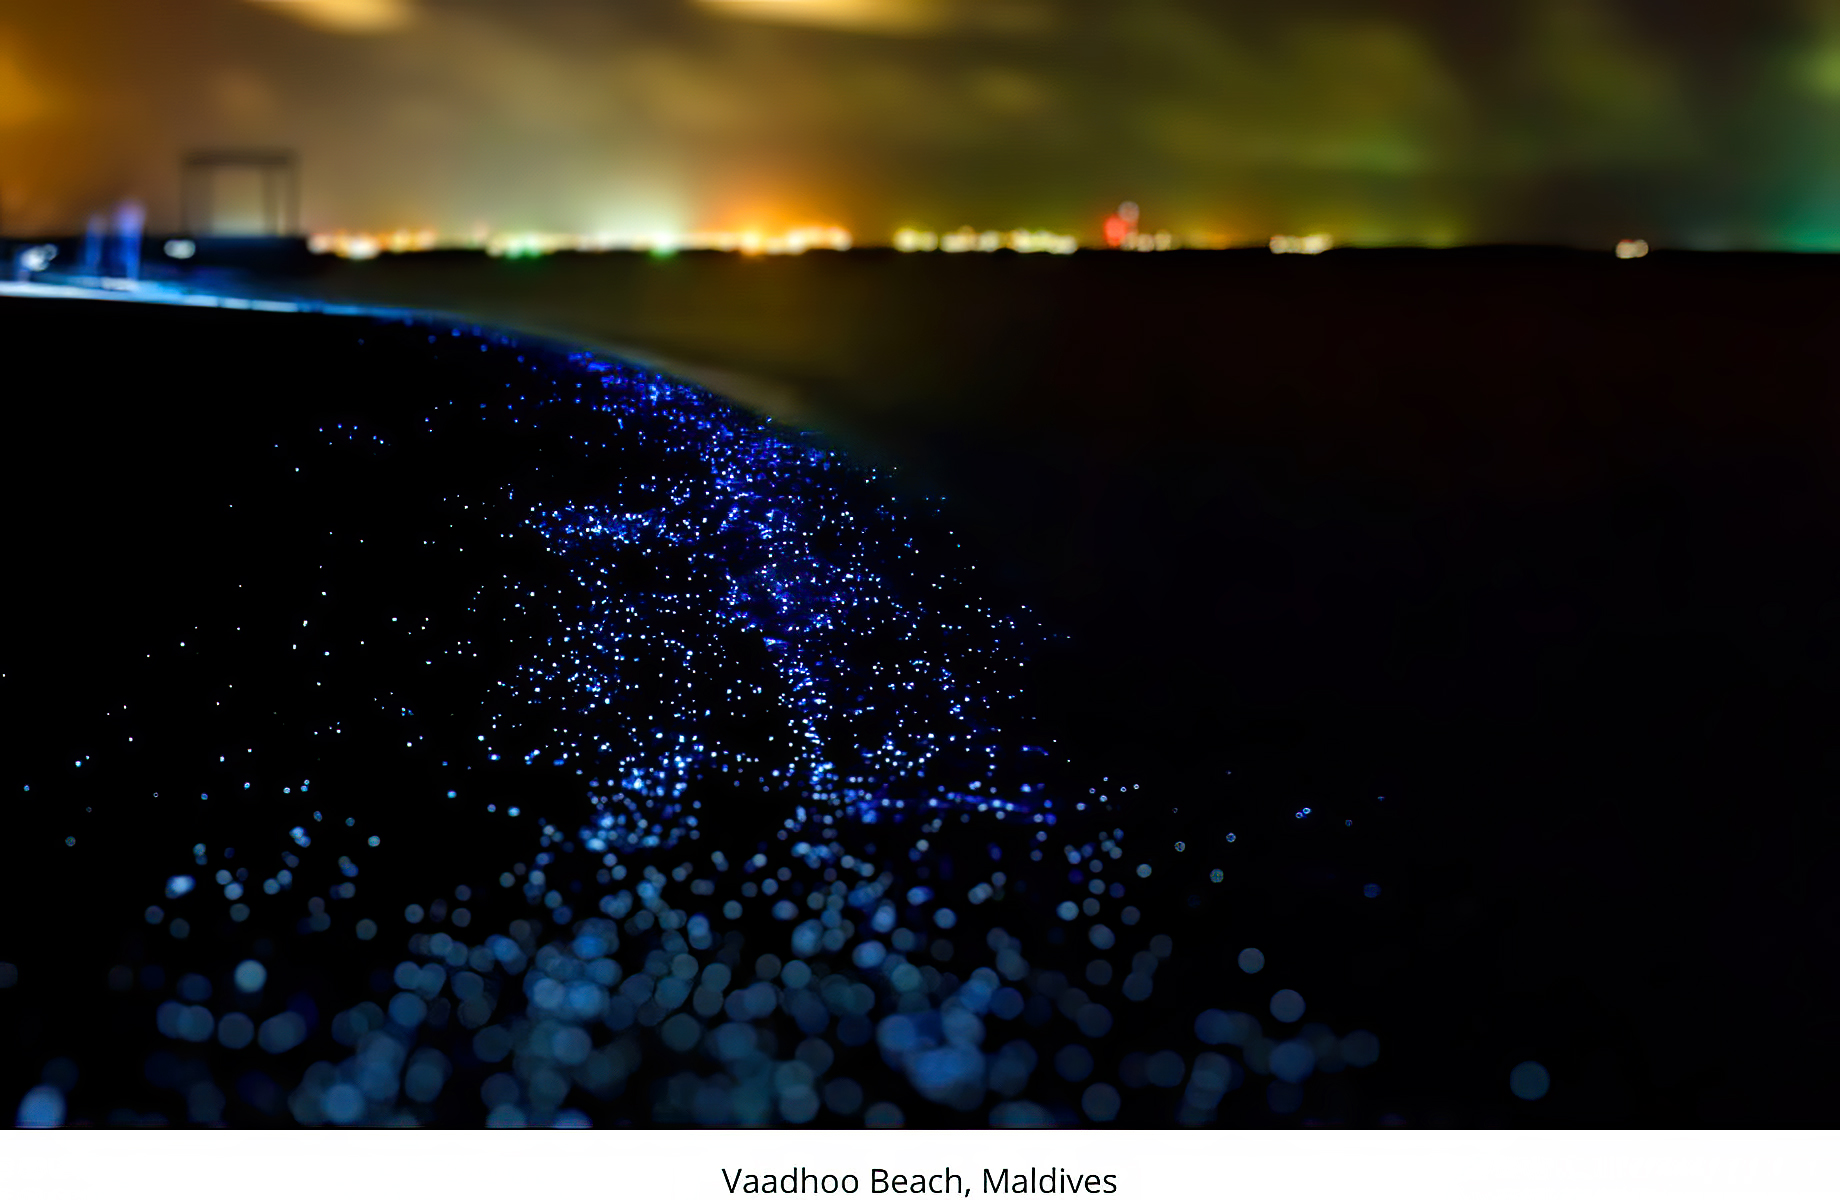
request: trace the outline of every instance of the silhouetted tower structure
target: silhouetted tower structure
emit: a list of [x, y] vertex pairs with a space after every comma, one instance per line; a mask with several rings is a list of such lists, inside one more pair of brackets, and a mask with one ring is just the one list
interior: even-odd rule
[[215, 232], [214, 205], [217, 181], [225, 172], [253, 170], [259, 172], [261, 183], [263, 235], [279, 237], [296, 235], [299, 222], [299, 173], [297, 156], [290, 150], [241, 149], [233, 150], [194, 151], [183, 156], [181, 174], [181, 211], [183, 232], [196, 236], [209, 236]]

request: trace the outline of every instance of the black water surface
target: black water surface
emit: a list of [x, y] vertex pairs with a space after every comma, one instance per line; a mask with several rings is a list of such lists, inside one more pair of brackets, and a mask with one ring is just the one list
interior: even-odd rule
[[[1162, 412], [1079, 413], [1021, 430], [969, 426], [899, 450], [954, 489], [954, 516], [1010, 601], [1027, 600], [1067, 635], [1036, 659], [1031, 690], [1050, 729], [1100, 775], [1141, 785], [1118, 820], [1170, 884], [1157, 928], [1197, 955], [1171, 959], [1157, 986], [1209, 1007], [1242, 944], [1292, 949], [1283, 983], [1381, 1035], [1382, 1059], [1370, 1072], [1315, 1077], [1307, 1105], [1290, 1118], [1250, 1101], [1223, 1120], [1484, 1125], [1831, 1124], [1821, 1079], [1835, 1057], [1834, 741], [1840, 533], [1830, 363], [1765, 363], [1763, 391], [1745, 392], [1741, 367], [1663, 386], [1621, 367], [1593, 384], [1594, 359], [1517, 371], [1512, 404], [1489, 404], [1489, 357], [1470, 353], [1362, 386], [1310, 383], [1257, 421], [1258, 439], [1187, 435], [1180, 378]], [[14, 371], [7, 454], [14, 623], [4, 675], [9, 719], [5, 953], [22, 975], [4, 994], [12, 1096], [31, 1086], [45, 1057], [91, 1040], [125, 1048], [117, 1106], [151, 1110], [160, 1088], [139, 1092], [149, 1016], [105, 990], [123, 928], [206, 836], [216, 849], [273, 840], [273, 813], [236, 802], [233, 762], [208, 803], [157, 783], [192, 771], [196, 710], [232, 699], [184, 666], [183, 631], [279, 639], [317, 578], [319, 529], [376, 531], [337, 559], [372, 613], [444, 611], [477, 574], [409, 537], [441, 517], [439, 479], [369, 471], [290, 506], [285, 473], [256, 455], [312, 414], [387, 434], [445, 390], [479, 385], [471, 364], [433, 362], [406, 333], [388, 353], [358, 353], [350, 321], [8, 304]], [[317, 728], [384, 746], [406, 727], [388, 704], [464, 717], [484, 681], [460, 661], [418, 671], [416, 697], [342, 693], [303, 708], [310, 678], [271, 655], [238, 688], [221, 740], [259, 761], [299, 756]], [[312, 786], [372, 796], [364, 817], [389, 853], [392, 896], [432, 895], [503, 830], [470, 805], [428, 819], [442, 753], [405, 745]], [[1412, 414], [1387, 472], [1348, 449], [1384, 402]], [[25, 777], [88, 754], [114, 721], [137, 747], [25, 794]], [[1508, 1093], [1508, 1070], [1529, 1058], [1550, 1068], [1553, 1092], [1531, 1104]], [[452, 468], [474, 480], [503, 460], [503, 445], [457, 441]], [[502, 790], [559, 810], [572, 797], [521, 774]], [[1125, 1121], [1171, 1124], [1152, 1087]], [[298, 960], [303, 977], [340, 975], [338, 952]], [[250, 514], [218, 506], [239, 490], [266, 500]], [[967, 1119], [909, 1104], [915, 1124]], [[1016, 872], [1047, 889], [1045, 867]]]

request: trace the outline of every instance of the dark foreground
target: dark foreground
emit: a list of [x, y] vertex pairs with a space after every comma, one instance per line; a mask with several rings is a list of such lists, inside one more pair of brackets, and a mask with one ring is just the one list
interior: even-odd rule
[[[1186, 872], [1159, 927], [1196, 953], [1194, 995], [1246, 944], [1293, 948], [1291, 987], [1333, 1000], [1337, 1032], [1358, 1025], [1381, 1034], [1383, 1056], [1289, 1118], [1375, 1124], [1831, 1125], [1839, 903], [1831, 895], [1837, 517], [1833, 272], [1818, 263], [1724, 260], [1470, 262], [1445, 269], [1382, 259], [1294, 262], [1148, 257], [938, 264], [988, 277], [957, 291], [935, 280], [879, 311], [894, 341], [872, 348], [838, 316], [831, 343], [881, 372], [809, 371], [805, 416], [952, 499], [951, 514], [1003, 603], [1025, 602], [1067, 638], [1030, 668], [1043, 720], [1100, 775], [1135, 780], [1157, 801], [1125, 806], [1130, 839]], [[7, 341], [36, 355], [12, 407], [14, 559], [31, 614], [6, 679], [25, 760], [79, 727], [149, 611], [182, 618], [187, 494], [202, 472], [242, 469], [210, 456], [210, 429], [315, 396], [343, 374], [326, 347], [343, 339], [261, 318], [7, 306]], [[671, 353], [757, 374], [768, 364], [732, 346], [794, 320], [825, 330], [825, 270], [844, 271], [862, 296], [864, 263], [718, 263], [699, 270], [793, 272], [757, 311], [726, 288], [706, 292], [729, 332], [655, 342]], [[14, 911], [138, 912], [103, 876], [70, 881], [49, 853], [9, 838]], [[183, 460], [139, 453], [150, 377], [194, 380], [199, 452]], [[1531, 1104], [1508, 1093], [1509, 1068], [1531, 1058], [1551, 1070], [1552, 1092]], [[692, 321], [691, 290], [658, 299], [646, 319]], [[1125, 1112], [1140, 1124], [1173, 1122], [1175, 1097]], [[427, 385], [407, 356], [382, 391]], [[19, 1018], [20, 1063], [44, 1031]], [[1255, 1104], [1222, 1120], [1284, 1120]]]
[[328, 292], [454, 305], [622, 343], [741, 376], [739, 387], [920, 476], [915, 488], [948, 494], [986, 561], [1008, 563], [1018, 589], [1075, 635], [1051, 695], [1082, 698], [1093, 743], [1213, 795], [1219, 768], [1304, 796], [1410, 793], [1389, 861], [1413, 881], [1347, 966], [1424, 1033], [1408, 1052], [1447, 1121], [1486, 1120], [1464, 1097], [1499, 1092], [1496, 1046], [1561, 1041], [1580, 1086], [1542, 1102], [1556, 1121], [1831, 1124], [1814, 1081], [1840, 1048], [1832, 863], [1840, 751], [1834, 748], [1840, 468], [1840, 273], [1831, 257], [1658, 254], [1628, 263], [1604, 254], [1506, 250], [1331, 253], [1327, 255], [810, 256], [797, 260], [581, 258], [498, 264], [379, 262], [340, 267], [316, 286]]

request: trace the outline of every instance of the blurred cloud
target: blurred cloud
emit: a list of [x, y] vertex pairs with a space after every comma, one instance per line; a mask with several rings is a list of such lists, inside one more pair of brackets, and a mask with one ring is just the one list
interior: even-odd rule
[[693, 0], [697, 5], [711, 12], [733, 19], [808, 26], [887, 35], [931, 35], [957, 30], [1016, 33], [1040, 32], [1052, 26], [1055, 11], [1047, 3], [1030, 0]]
[[1035, 117], [1046, 113], [1053, 103], [1052, 90], [1037, 75], [1000, 65], [975, 69], [970, 76], [970, 87], [977, 100], [994, 115], [1014, 117]]
[[1808, 11], [1811, 23], [1816, 31], [1807, 55], [1806, 79], [1811, 92], [1832, 100], [1840, 100], [1840, 0], [1809, 0]]
[[317, 28], [341, 33], [370, 34], [390, 32], [408, 26], [415, 14], [411, 0], [245, 0], [251, 3]]
[[748, 216], [848, 226], [870, 241], [900, 226], [1078, 229], [1088, 237], [1122, 198], [1143, 204], [1145, 229], [1230, 233], [1256, 243], [1275, 233], [1335, 232], [1339, 238], [1662, 238], [1669, 227], [1753, 241], [1793, 224], [1796, 245], [1840, 244], [1840, 139], [1832, 136], [1840, 79], [1840, 0], [1759, 0], [1741, 10], [1706, 0], [983, 0], [164, 0], [63, 0], [8, 8], [0, 21], [0, 220], [7, 228], [70, 227], [129, 192], [144, 198], [155, 226], [175, 219], [178, 155], [201, 146], [287, 145], [302, 155], [305, 217], [314, 228], [540, 228], [591, 233], [608, 227], [691, 228]]
[[1598, 0], [1553, 0], [1532, 9], [1521, 33], [1524, 54], [1509, 77], [1518, 106], [1517, 121], [1511, 126], [1510, 165], [1520, 169], [1678, 161], [1697, 149], [1691, 107], [1683, 93], [1679, 69], [1658, 45], [1645, 45], [1630, 23]]
[[1240, 167], [1270, 166], [1397, 175], [1431, 170], [1464, 150], [1474, 125], [1463, 87], [1420, 34], [1402, 23], [1365, 18], [1313, 19], [1285, 26], [1261, 44], [1233, 36], [1174, 6], [1159, 8], [1153, 20], [1133, 22], [1129, 31], [1142, 53], [1169, 63], [1169, 75], [1137, 102], [1137, 119], [1146, 141], [1191, 162]]
[[701, 6], [713, 12], [736, 19], [822, 27], [888, 34], [931, 34], [953, 25], [954, 12], [944, 0], [695, 0]]
[[261, 75], [245, 68], [227, 67], [213, 73], [210, 82], [211, 96], [217, 111], [222, 117], [225, 128], [259, 136], [274, 120], [278, 111], [278, 101], [271, 84]]
[[46, 115], [49, 108], [49, 98], [41, 87], [28, 76], [18, 57], [16, 49], [5, 40], [0, 38], [0, 129], [26, 125]]

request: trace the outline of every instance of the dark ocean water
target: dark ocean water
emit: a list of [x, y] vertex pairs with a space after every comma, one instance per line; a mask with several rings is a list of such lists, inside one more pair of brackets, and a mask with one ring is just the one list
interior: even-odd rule
[[[62, 361], [34, 377], [15, 412], [13, 575], [24, 601], [5, 673], [15, 734], [8, 752], [7, 1085], [21, 1121], [102, 1124], [1192, 1124], [1379, 1117], [1355, 1079], [1381, 1052], [1356, 1008], [1308, 995], [1308, 945], [1235, 940], [1219, 914], [1270, 811], [1238, 826], [1209, 802], [1066, 744], [1030, 664], [1056, 637], [1011, 596], [992, 595], [939, 512], [819, 444], [653, 374], [475, 330], [407, 322], [15, 305]], [[68, 356], [97, 347], [97, 369]]]
[[[1813, 333], [1822, 293], [1730, 268], [1583, 288], [1571, 269], [1476, 269], [1478, 300], [1433, 272], [1330, 263], [1332, 288], [1246, 264], [1265, 299], [1209, 309], [1201, 267], [1103, 260], [1065, 288], [1064, 315], [1123, 313], [1040, 372], [997, 356], [977, 386], [897, 410], [830, 413], [884, 468], [873, 476], [803, 437], [630, 370], [463, 330], [342, 319], [9, 303], [9, 572], [18, 615], [6, 655], [7, 775], [4, 1088], [83, 1122], [627, 1122], [1082, 1123], [1172, 1124], [1831, 1125], [1835, 1054], [1834, 692], [1840, 588], [1833, 361]], [[1548, 1094], [1524, 1101], [1509, 1084], [1525, 1061], [1548, 1071]], [[1136, 303], [1128, 272], [1195, 276]]]

